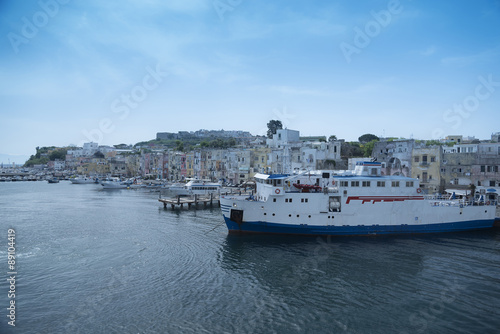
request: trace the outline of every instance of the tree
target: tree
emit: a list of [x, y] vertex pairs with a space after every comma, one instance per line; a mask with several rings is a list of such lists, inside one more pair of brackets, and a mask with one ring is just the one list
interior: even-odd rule
[[60, 160], [64, 160], [66, 159], [67, 149], [55, 149], [57, 150], [53, 150], [49, 155], [49, 160], [52, 161], [56, 160], [56, 159]]
[[334, 141], [338, 140], [336, 135], [331, 135], [328, 139], [328, 141]]
[[373, 140], [378, 141], [379, 139], [380, 138], [372, 134], [365, 134], [361, 136], [358, 139], [360, 143], [367, 143], [373, 141]]
[[282, 122], [278, 120], [270, 120], [267, 124], [268, 129], [267, 133], [267, 137], [271, 139], [274, 134], [276, 134], [277, 130], [283, 128], [282, 126]]
[[370, 157], [372, 154], [373, 149], [375, 144], [377, 141], [378, 140], [373, 140], [367, 143], [363, 144], [362, 148], [363, 150], [363, 156], [366, 157]]
[[184, 151], [184, 144], [181, 140], [177, 140], [175, 141], [176, 147], [176, 151]]

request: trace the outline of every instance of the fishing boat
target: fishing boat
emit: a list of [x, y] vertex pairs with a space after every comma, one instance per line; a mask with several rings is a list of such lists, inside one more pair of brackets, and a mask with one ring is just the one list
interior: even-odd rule
[[204, 195], [215, 194], [220, 193], [221, 185], [220, 183], [211, 182], [206, 180], [195, 179], [191, 179], [185, 184], [176, 184], [169, 187], [168, 190], [174, 194], [178, 196]]
[[47, 179], [48, 183], [59, 183], [59, 179], [56, 177], [51, 178]]
[[230, 233], [259, 233], [315, 235], [362, 235], [426, 233], [472, 230], [492, 227], [495, 220], [496, 198], [485, 201], [480, 196], [471, 196], [464, 198], [455, 198], [451, 196], [443, 196], [425, 195], [417, 179], [401, 176], [381, 176], [381, 162], [358, 162], [354, 171], [311, 171], [293, 175], [287, 174], [255, 174], [256, 192], [250, 196], [225, 195], [220, 198], [222, 214]]

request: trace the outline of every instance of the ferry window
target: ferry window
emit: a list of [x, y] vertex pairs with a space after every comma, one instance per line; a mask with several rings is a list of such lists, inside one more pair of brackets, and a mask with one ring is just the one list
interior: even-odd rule
[[323, 173], [322, 172], [322, 177], [327, 179], [330, 178], [330, 173], [325, 173], [327, 172]]
[[308, 198], [306, 198], [305, 200], [306, 204], [308, 202]]
[[285, 202], [288, 203], [288, 198], [285, 198]]
[[276, 198], [273, 198], [273, 202], [276, 202]]
[[281, 180], [277, 180], [277, 184], [280, 185], [281, 185]]
[[351, 181], [351, 187], [359, 187], [359, 181]]
[[400, 182], [398, 181], [392, 181], [392, 187], [399, 187], [400, 186]]
[[385, 181], [377, 181], [377, 187], [385, 187]]
[[304, 202], [304, 198], [302, 198], [301, 200], [302, 204]]
[[348, 187], [348, 183], [349, 185], [348, 181], [340, 181], [340, 186], [343, 187]]
[[292, 202], [292, 198], [290, 198], [289, 200], [290, 204]]
[[495, 187], [495, 181], [490, 181], [490, 185], [491, 187]]
[[406, 187], [413, 187], [414, 186], [414, 182], [412, 181], [407, 181], [406, 183]]
[[377, 168], [372, 168], [371, 171], [372, 176], [373, 175], [377, 175]]
[[370, 187], [370, 181], [362, 181], [362, 186], [365, 187]]

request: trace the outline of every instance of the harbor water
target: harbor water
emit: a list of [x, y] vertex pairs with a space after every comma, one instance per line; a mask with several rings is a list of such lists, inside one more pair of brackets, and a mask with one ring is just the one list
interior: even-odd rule
[[[278, 236], [228, 236], [219, 208], [170, 210], [158, 202], [158, 193], [147, 189], [104, 190], [98, 185], [74, 185], [66, 180], [56, 184], [44, 182], [0, 182], [0, 333], [314, 333], [497, 333], [500, 325], [500, 229], [429, 235], [325, 238]], [[12, 287], [8, 265], [8, 229], [15, 231], [15, 297], [8, 297]], [[15, 300], [15, 327], [10, 324], [8, 305]]]

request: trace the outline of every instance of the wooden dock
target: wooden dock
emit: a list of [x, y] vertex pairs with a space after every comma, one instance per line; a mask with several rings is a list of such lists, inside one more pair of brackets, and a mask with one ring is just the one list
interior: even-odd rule
[[219, 195], [211, 194], [208, 196], [195, 195], [190, 197], [181, 196], [177, 196], [174, 198], [160, 198], [157, 200], [163, 204], [165, 209], [170, 205], [173, 211], [178, 205], [182, 209], [185, 204], [188, 206], [189, 210], [193, 204], [195, 208], [200, 204], [203, 204], [204, 208], [205, 208], [209, 205], [211, 208], [215, 202], [220, 207], [220, 199]]
[[[201, 195], [185, 196], [179, 196], [167, 198], [162, 198], [162, 193], [160, 192], [158, 200], [159, 202], [163, 203], [165, 209], [170, 205], [171, 209], [173, 210], [177, 207], [183, 208], [185, 204], [187, 205], [189, 210], [193, 205], [196, 209], [199, 204], [203, 204], [204, 209], [208, 206], [212, 207], [215, 204], [220, 207], [220, 195], [218, 194]], [[221, 193], [221, 195], [228, 195], [232, 194], [243, 195], [253, 195], [253, 191], [246, 191], [239, 190], [235, 191], [230, 191]]]

